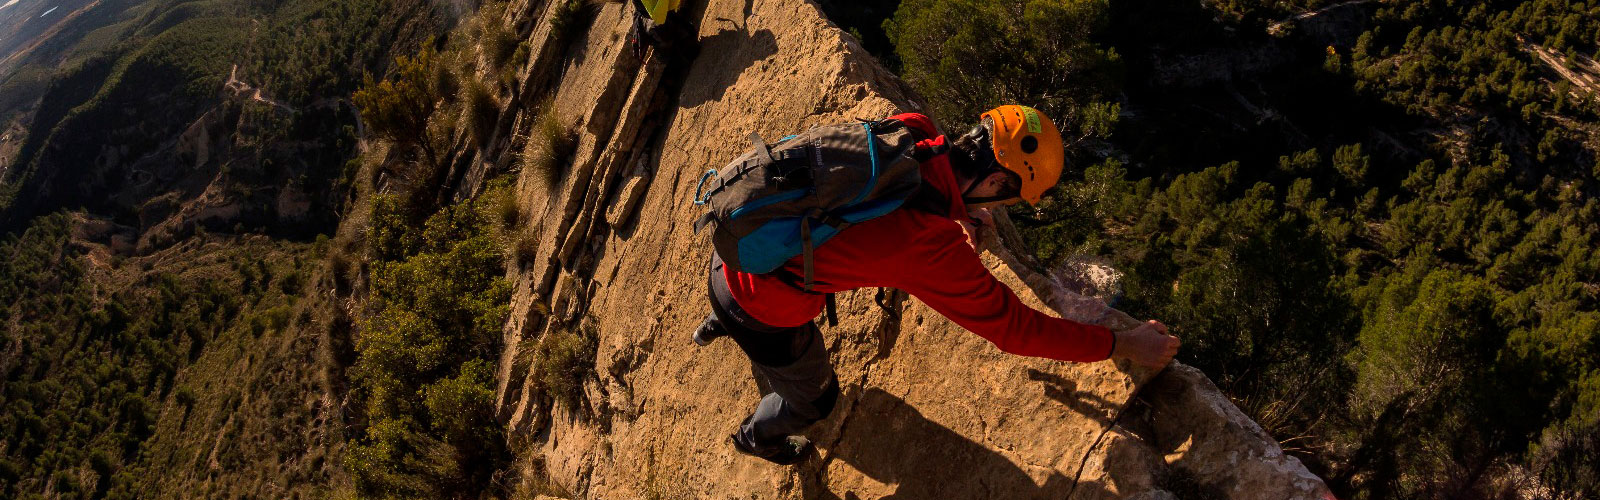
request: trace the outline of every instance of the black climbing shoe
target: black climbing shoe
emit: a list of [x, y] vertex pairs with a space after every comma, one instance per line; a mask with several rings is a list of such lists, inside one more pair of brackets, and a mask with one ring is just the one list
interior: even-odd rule
[[726, 334], [714, 318], [709, 317], [694, 331], [693, 338], [694, 343], [700, 346], [707, 346], [718, 338], [726, 336]]
[[811, 443], [806, 437], [798, 435], [787, 436], [785, 443], [758, 451], [743, 444], [736, 433], [729, 437], [735, 449], [741, 453], [759, 458], [780, 465], [793, 465], [802, 461], [810, 455], [813, 449]]

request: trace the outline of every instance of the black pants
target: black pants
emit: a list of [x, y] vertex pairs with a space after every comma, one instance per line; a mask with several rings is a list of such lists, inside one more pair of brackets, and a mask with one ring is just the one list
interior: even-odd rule
[[787, 436], [795, 434], [830, 414], [837, 400], [839, 388], [820, 330], [814, 322], [794, 327], [774, 327], [755, 320], [733, 298], [723, 274], [723, 262], [713, 253], [708, 284], [712, 312], [707, 321], [735, 341], [750, 359], [757, 373], [766, 380], [773, 392], [764, 396], [751, 416], [746, 419], [734, 437], [747, 447], [758, 450], [780, 445]]

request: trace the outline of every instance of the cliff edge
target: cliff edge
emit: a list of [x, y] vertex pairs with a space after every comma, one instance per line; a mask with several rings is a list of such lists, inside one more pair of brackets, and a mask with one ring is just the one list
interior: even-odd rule
[[[1108, 362], [1076, 364], [1009, 356], [903, 294], [892, 296], [894, 314], [877, 307], [872, 289], [839, 294], [840, 324], [823, 328], [844, 392], [833, 414], [809, 431], [820, 456], [795, 468], [778, 467], [734, 452], [726, 437], [761, 397], [745, 357], [731, 341], [700, 348], [690, 342], [690, 332], [705, 316], [709, 237], [689, 229], [700, 211], [689, 203], [698, 175], [744, 151], [750, 131], [774, 138], [812, 126], [921, 109], [917, 98], [847, 35], [828, 22], [815, 4], [804, 0], [713, 0], [687, 8], [699, 22], [700, 54], [685, 64], [648, 48], [637, 54], [630, 46], [631, 7], [625, 3], [600, 3], [586, 32], [571, 35], [551, 28], [565, 1], [512, 0], [504, 19], [535, 47], [501, 115], [495, 140], [453, 165], [468, 192], [481, 187], [482, 172], [510, 162], [534, 145], [536, 114], [549, 113], [578, 133], [570, 164], [555, 175], [524, 167], [515, 184], [530, 240], [528, 263], [507, 268], [516, 286], [500, 369], [500, 416], [508, 427], [525, 476], [549, 482], [540, 489], [582, 498], [1329, 498], [1325, 484], [1288, 455], [1199, 371], [1176, 362], [1158, 375]], [[983, 244], [990, 269], [1032, 306], [1122, 329], [1138, 321], [1072, 290], [1068, 280], [1045, 273], [1017, 250], [1015, 232], [1003, 219]], [[554, 395], [539, 383], [540, 369], [529, 359], [544, 337], [572, 329], [587, 332], [595, 355], [574, 398]]]

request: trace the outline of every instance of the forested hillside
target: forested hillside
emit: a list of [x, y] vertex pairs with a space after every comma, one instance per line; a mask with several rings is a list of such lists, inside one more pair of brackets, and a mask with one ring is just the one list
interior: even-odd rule
[[447, 21], [426, 2], [281, 0], [103, 1], [79, 5], [30, 44], [11, 45], [0, 81], [0, 118], [6, 122], [0, 153], [0, 274], [0, 353], [0, 498], [322, 497], [339, 484], [343, 441], [342, 374], [328, 371], [340, 355], [328, 347], [329, 332], [352, 323], [344, 307], [328, 297], [336, 270], [326, 268], [331, 235], [350, 194], [359, 126], [350, 96], [366, 72], [382, 71], [395, 53], [409, 53]]
[[[122, 224], [151, 227], [175, 219], [148, 243], [159, 246], [205, 223], [204, 207], [190, 203], [208, 192], [211, 206], [233, 203], [244, 215], [228, 222], [306, 238], [333, 228], [348, 181], [343, 168], [357, 142], [355, 111], [347, 99], [365, 71], [382, 67], [393, 52], [413, 47], [434, 30], [427, 2], [340, 1], [336, 2], [213, 0], [185, 2], [169, 0], [154, 2], [108, 2], [91, 5], [40, 48], [16, 55], [22, 68], [3, 76], [8, 98], [3, 109], [15, 150], [6, 156], [0, 202], [8, 229], [21, 228], [30, 217], [65, 208], [83, 208], [112, 217]], [[50, 66], [56, 68], [48, 79], [30, 77]], [[280, 198], [295, 198], [295, 203], [273, 203]]]
[[[1340, 498], [1600, 498], [1600, 65], [1600, 2], [1571, 0], [888, 0], [688, 3], [687, 15], [703, 17], [700, 59], [630, 45], [631, 6], [604, 0], [104, 0], [51, 5], [0, 1], [0, 15], [31, 18], [0, 42], [0, 386], [0, 498], [517, 498], [636, 488], [650, 498], [690, 497], [662, 484], [694, 488], [706, 463], [728, 464], [731, 448], [704, 438], [706, 402], [746, 388], [717, 379], [718, 395], [680, 395], [716, 364], [720, 344], [685, 360], [671, 323], [703, 319], [699, 274], [685, 293], [658, 241], [631, 211], [720, 159], [667, 142], [674, 124], [739, 123], [692, 138], [712, 150], [741, 140], [763, 117], [704, 117], [705, 110], [802, 108], [834, 114], [901, 82], [840, 55], [854, 50], [810, 10], [814, 4], [910, 86], [904, 95], [955, 135], [996, 104], [1028, 103], [1056, 119], [1069, 143], [1067, 176], [1039, 208], [1010, 210], [1038, 264], [1066, 273], [1107, 264], [1118, 273], [1113, 305], [1137, 317], [1160, 319], [1185, 341], [1179, 360], [1198, 368]], [[837, 416], [824, 469], [724, 471], [789, 496], [818, 497], [840, 488], [911, 484], [949, 465], [976, 465], [973, 491], [1080, 492], [1075, 498], [1126, 495], [1127, 477], [1065, 482], [1056, 464], [1016, 466], [1034, 451], [989, 440], [991, 415], [939, 415], [928, 400], [859, 385], [846, 389], [855, 434], [940, 438], [912, 454], [862, 450]], [[1053, 411], [1105, 428], [1083, 455], [1132, 457], [1154, 404], [1098, 401], [1093, 384], [1029, 370], [1062, 405], [991, 409], [1004, 417]], [[881, 342], [875, 358], [838, 362], [887, 386], [921, 364], [890, 364], [899, 315], [862, 332], [828, 330], [837, 358]], [[655, 290], [606, 290], [598, 271], [621, 256], [647, 264]], [[1209, 499], [1223, 490], [1164, 462], [1143, 487]], [[743, 76], [816, 62], [834, 95], [808, 96], [816, 82], [743, 82]], [[773, 12], [808, 15], [815, 27], [753, 16]], [[794, 40], [828, 42], [821, 56], [793, 49]], [[919, 318], [907, 329], [952, 343]], [[595, 311], [614, 313], [603, 336]], [[631, 201], [605, 201], [626, 184]]]
[[1181, 359], [1203, 369], [1291, 451], [1316, 467], [1343, 498], [1591, 497], [1599, 494], [1600, 414], [1600, 168], [1600, 103], [1594, 86], [1600, 3], [1558, 0], [1495, 2], [1185, 2], [903, 1], [883, 26], [907, 77], [952, 131], [994, 102], [1029, 102], [1065, 119], [1076, 169], [1038, 212], [1014, 211], [1036, 252], [1054, 266], [1107, 257], [1123, 273], [1121, 309], [1167, 322], [1186, 342]]

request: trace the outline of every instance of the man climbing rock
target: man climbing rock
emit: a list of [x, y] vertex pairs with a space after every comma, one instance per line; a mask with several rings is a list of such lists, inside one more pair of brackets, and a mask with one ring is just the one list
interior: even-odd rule
[[632, 0], [634, 14], [629, 36], [630, 46], [636, 58], [643, 60], [646, 45], [653, 46], [677, 63], [685, 66], [697, 56], [699, 49], [696, 23], [683, 13], [686, 0]]
[[[1116, 332], [1051, 316], [1026, 306], [983, 265], [975, 248], [976, 234], [988, 222], [986, 210], [1025, 201], [1035, 206], [1059, 178], [1065, 161], [1062, 140], [1052, 121], [1031, 108], [1009, 104], [984, 113], [979, 124], [950, 144], [921, 113], [896, 114], [886, 122], [909, 129], [916, 190], [888, 212], [856, 222], [828, 222], [840, 230], [811, 249], [811, 233], [825, 226], [802, 225], [807, 242], [805, 255], [790, 258], [775, 271], [758, 274], [734, 267], [751, 263], [723, 260], [727, 251], [713, 253], [708, 285], [712, 312], [694, 334], [694, 341], [703, 346], [724, 335], [737, 343], [772, 390], [730, 438], [736, 450], [780, 464], [796, 463], [809, 454], [810, 443], [800, 432], [830, 414], [841, 391], [817, 324], [812, 321], [823, 309], [830, 293], [865, 287], [891, 287], [907, 292], [938, 312], [1012, 354], [1086, 363], [1114, 358], [1158, 368], [1166, 365], [1178, 351], [1179, 341], [1154, 319], [1134, 329]], [[758, 141], [758, 150], [780, 162], [794, 155], [773, 153]], [[881, 166], [873, 159], [872, 172], [877, 175]], [[717, 219], [719, 225], [731, 222], [732, 217]], [[866, 124], [867, 134], [873, 134], [875, 124]], [[870, 140], [867, 149], [884, 147]], [[817, 217], [824, 222], [834, 216], [824, 214]]]

